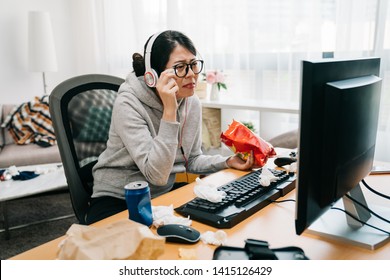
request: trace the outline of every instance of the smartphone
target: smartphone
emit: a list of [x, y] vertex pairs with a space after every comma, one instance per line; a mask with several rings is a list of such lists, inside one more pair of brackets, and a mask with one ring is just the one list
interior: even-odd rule
[[370, 173], [371, 175], [380, 174], [390, 174], [390, 166], [380, 165], [374, 165]]

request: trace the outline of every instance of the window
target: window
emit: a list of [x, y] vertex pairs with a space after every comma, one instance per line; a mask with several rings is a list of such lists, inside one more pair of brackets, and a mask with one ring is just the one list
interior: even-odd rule
[[[105, 38], [101, 47], [106, 55], [101, 56], [109, 72], [125, 76], [131, 69], [131, 55], [135, 52], [142, 53], [145, 42], [153, 33], [167, 29], [175, 29], [184, 32], [193, 40], [205, 62], [205, 69], [216, 69], [226, 71], [228, 91], [224, 93], [227, 98], [255, 98], [266, 101], [298, 103], [300, 90], [300, 61], [304, 59], [320, 59], [324, 52], [331, 52], [335, 58], [351, 58], [369, 56], [380, 56], [382, 60], [382, 77], [384, 77], [380, 125], [380, 131], [385, 137], [387, 144], [390, 139], [390, 86], [388, 81], [390, 76], [390, 6], [387, 0], [370, 1], [364, 0], [296, 0], [292, 1], [282, 0], [213, 0], [182, 1], [178, 0], [145, 0], [133, 1], [119, 0], [115, 1], [95, 0], [104, 4], [101, 13], [98, 18], [104, 22], [104, 28], [95, 33]], [[390, 161], [390, 151], [385, 151], [384, 144], [379, 147]], [[296, 121], [296, 117], [285, 117], [285, 122]], [[278, 127], [280, 120], [269, 126]]]

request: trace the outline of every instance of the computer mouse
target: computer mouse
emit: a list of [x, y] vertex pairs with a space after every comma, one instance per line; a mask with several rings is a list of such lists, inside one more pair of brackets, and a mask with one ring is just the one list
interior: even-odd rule
[[278, 166], [279, 167], [285, 166], [286, 165], [290, 165], [292, 163], [296, 162], [297, 160], [296, 158], [290, 157], [279, 157], [274, 160], [274, 164]]
[[199, 241], [200, 239], [200, 232], [195, 229], [191, 227], [179, 224], [168, 224], [166, 225], [160, 226], [157, 230], [157, 234], [163, 237], [165, 237], [167, 242], [180, 243], [195, 243]]

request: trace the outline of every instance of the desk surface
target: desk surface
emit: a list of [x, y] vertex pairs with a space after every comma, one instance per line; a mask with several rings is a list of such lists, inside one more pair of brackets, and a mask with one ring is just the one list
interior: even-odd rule
[[[329, 241], [322, 238], [306, 234], [299, 236], [295, 234], [295, 228], [294, 224], [295, 214], [295, 202], [284, 202], [271, 204], [249, 218], [232, 228], [224, 230], [228, 236], [228, 240], [226, 245], [243, 247], [245, 239], [251, 238], [269, 241], [271, 248], [275, 248], [287, 246], [297, 246], [302, 248], [310, 259], [330, 259], [334, 260], [343, 259], [390, 259], [390, 243], [374, 251], [351, 246], [333, 241]], [[159, 259], [178, 259], [179, 248], [196, 249], [198, 259], [211, 259], [216, 246], [211, 245], [207, 245], [200, 241], [196, 244], [192, 245], [174, 244], [167, 243], [164, 254]], [[156, 206], [173, 204], [174, 207], [179, 206], [194, 197], [193, 191], [194, 183], [193, 183], [174, 191], [153, 199], [152, 204]], [[13, 257], [12, 259], [55, 259], [58, 249], [58, 245], [65, 237], [61, 237]], [[217, 183], [222, 184], [244, 174], [244, 172], [235, 170], [227, 169], [211, 175], [203, 179], [210, 183]], [[390, 175], [375, 175], [367, 177], [366, 182], [377, 189], [389, 194], [390, 187], [389, 184]], [[96, 226], [100, 226], [108, 224], [121, 219], [128, 219], [127, 211], [124, 211], [94, 224]], [[214, 231], [218, 229], [193, 221], [192, 226], [197, 229], [202, 233], [209, 230]], [[376, 204], [386, 204], [385, 200], [377, 202], [378, 197], [368, 192], [366, 196], [368, 203], [374, 199]], [[295, 199], [295, 191], [280, 199], [285, 199], [290, 198]]]

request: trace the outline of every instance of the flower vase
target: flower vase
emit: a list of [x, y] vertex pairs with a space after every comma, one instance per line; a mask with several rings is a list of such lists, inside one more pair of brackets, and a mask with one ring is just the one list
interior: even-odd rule
[[210, 95], [210, 100], [213, 101], [218, 100], [219, 98], [219, 90], [217, 85], [216, 83], [212, 85]]

